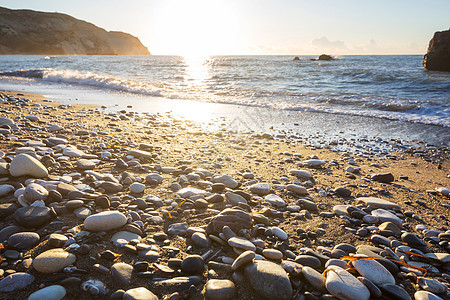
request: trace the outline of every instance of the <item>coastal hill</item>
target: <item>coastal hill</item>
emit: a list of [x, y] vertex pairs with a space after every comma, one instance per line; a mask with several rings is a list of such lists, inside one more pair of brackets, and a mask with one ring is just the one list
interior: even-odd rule
[[80, 20], [65, 14], [57, 13], [40, 12], [31, 10], [13, 10], [0, 7], [0, 54], [34, 54], [57, 55], [150, 55], [149, 50], [140, 42], [138, 38], [127, 33], [114, 31], [107, 31], [88, 22]]

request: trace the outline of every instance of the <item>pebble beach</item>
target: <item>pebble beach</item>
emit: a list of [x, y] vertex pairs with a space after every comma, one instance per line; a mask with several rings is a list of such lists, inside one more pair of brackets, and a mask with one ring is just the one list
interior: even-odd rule
[[450, 299], [450, 167], [448, 146], [388, 139], [344, 138], [324, 141], [295, 136], [283, 131], [265, 133], [229, 131], [218, 119], [210, 128], [170, 113], [140, 113], [131, 108], [110, 112], [97, 105], [64, 104], [46, 100], [42, 95], [4, 91], [0, 95], [0, 299], [287, 299], [342, 299], [357, 300], [380, 299]]

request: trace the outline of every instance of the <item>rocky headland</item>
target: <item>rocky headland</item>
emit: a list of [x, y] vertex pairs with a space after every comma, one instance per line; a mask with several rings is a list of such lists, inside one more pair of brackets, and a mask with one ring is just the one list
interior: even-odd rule
[[150, 55], [149, 50], [140, 42], [138, 38], [127, 33], [114, 31], [107, 31], [92, 24], [85, 21], [79, 20], [68, 15], [59, 13], [40, 12], [31, 10], [13, 10], [0, 7], [0, 54], [31, 54], [54, 55]]
[[[449, 228], [450, 190], [448, 149], [417, 142], [376, 139], [386, 150], [362, 144], [353, 148], [355, 141], [343, 139], [325, 145], [283, 134], [236, 133], [225, 128], [211, 132], [196, 124], [169, 114], [135, 113], [132, 109], [109, 113], [98, 107], [61, 104], [42, 100], [40, 96], [8, 92], [0, 95], [0, 299], [7, 299], [309, 299], [416, 299], [450, 299], [450, 232]], [[355, 151], [342, 150], [340, 146], [347, 146]]]
[[430, 39], [429, 46], [427, 52], [424, 56], [423, 60], [423, 64], [426, 69], [434, 71], [443, 71], [450, 72], [450, 30], [436, 32], [431, 40]]

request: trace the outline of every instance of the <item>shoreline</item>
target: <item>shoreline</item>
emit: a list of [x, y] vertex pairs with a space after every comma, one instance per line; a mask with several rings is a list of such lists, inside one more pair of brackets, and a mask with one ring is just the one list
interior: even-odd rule
[[[450, 200], [435, 188], [450, 188], [448, 149], [423, 145], [416, 147], [393, 140], [373, 141], [378, 147], [372, 147], [365, 141], [340, 140], [335, 144], [316, 144], [314, 137], [291, 138], [289, 132], [268, 134], [229, 131], [219, 123], [210, 130], [193, 121], [165, 113], [131, 113], [132, 108], [122, 113], [104, 112], [99, 107], [77, 104], [72, 107], [58, 108], [61, 103], [37, 101], [42, 95], [23, 94], [42, 106], [12, 101], [3, 102], [1, 115], [17, 124], [4, 132], [0, 145], [6, 164], [23, 151], [31, 153], [47, 166], [51, 177], [34, 181], [50, 190], [56, 190], [63, 196], [57, 202], [45, 197], [44, 206], [52, 208], [56, 215], [34, 228], [21, 226], [20, 231], [39, 233], [39, 240], [22, 250], [7, 244], [5, 250], [16, 250], [19, 256], [15, 259], [7, 258], [2, 264], [4, 278], [9, 269], [34, 275], [34, 281], [22, 289], [3, 294], [7, 297], [25, 298], [45, 285], [62, 284], [67, 292], [66, 300], [94, 296], [80, 289], [81, 283], [91, 279], [99, 279], [110, 291], [97, 299], [108, 299], [119, 285], [125, 290], [143, 286], [161, 298], [178, 290], [180, 297], [203, 298], [209, 291], [207, 283], [213, 279], [232, 280], [237, 299], [257, 299], [273, 295], [263, 287], [259, 290], [252, 278], [262, 278], [260, 273], [243, 271], [230, 272], [231, 264], [243, 249], [207, 229], [219, 212], [236, 205], [253, 218], [251, 225], [234, 232], [254, 245], [256, 254], [276, 265], [282, 260], [311, 266], [321, 274], [325, 269], [324, 259], [339, 258], [354, 253], [352, 247], [367, 245], [397, 249], [400, 245], [379, 243], [373, 237], [379, 235], [403, 242], [400, 230], [417, 236], [432, 253], [447, 253], [446, 259], [450, 259], [450, 248], [447, 242]], [[63, 245], [65, 249], [76, 257], [75, 266], [79, 270], [64, 272], [60, 268], [53, 274], [40, 273], [31, 263], [40, 254], [53, 248], [49, 234], [61, 234], [69, 238], [83, 231], [84, 218], [109, 210], [118, 211], [129, 217], [129, 221], [102, 234], [93, 232], [85, 237], [78, 235], [73, 246]], [[383, 221], [369, 222], [362, 217], [373, 212], [374, 207], [358, 204], [360, 197], [377, 197], [399, 205], [388, 207], [403, 225], [379, 231]], [[397, 286], [401, 285], [411, 297], [418, 290], [411, 272], [439, 282], [448, 290], [450, 278], [442, 275], [449, 269], [444, 264], [434, 265], [441, 273], [419, 274], [416, 268], [393, 272]], [[329, 292], [316, 287], [307, 278], [292, 271], [282, 279], [273, 274], [275, 289], [286, 292], [285, 280], [291, 281], [295, 293], [312, 293], [318, 297]], [[15, 211], [22, 205], [9, 191], [0, 201], [0, 223], [0, 233], [8, 226], [18, 225]], [[190, 272], [179, 265], [194, 254], [205, 255], [205, 270]], [[7, 169], [1, 179], [3, 185], [10, 184], [16, 192], [32, 176], [12, 177]], [[139, 242], [131, 241], [124, 244], [111, 242], [112, 235], [123, 230]], [[118, 262], [123, 262], [132, 281], [122, 281], [116, 271], [109, 273]], [[179, 277], [188, 275], [195, 276], [183, 285], [155, 279]], [[175, 236], [168, 226], [187, 222], [183, 235]], [[434, 235], [432, 240], [419, 224], [444, 234], [442, 239]], [[352, 214], [341, 205], [360, 207], [362, 215]], [[80, 155], [69, 156], [68, 145], [75, 147]], [[394, 181], [380, 182], [374, 178], [388, 178], [387, 173], [392, 174]], [[219, 180], [215, 175], [228, 174], [233, 179]], [[102, 251], [110, 251], [121, 256], [109, 258]], [[138, 261], [147, 261], [145, 272], [137, 265]], [[315, 160], [319, 167], [312, 167], [305, 160]], [[47, 131], [52, 124], [61, 128], [54, 132]], [[99, 199], [105, 197], [109, 198], [107, 208]], [[180, 188], [195, 188], [182, 195]], [[50, 138], [64, 139], [58, 146]], [[288, 236], [279, 235], [273, 227], [280, 229]], [[421, 259], [406, 256], [409, 263]], [[253, 187], [257, 183], [267, 183], [262, 188]], [[114, 180], [97, 174], [110, 174]], [[133, 183], [140, 192], [132, 192]], [[72, 187], [60, 188], [62, 182]], [[5, 251], [0, 249], [0, 256], [5, 257]], [[278, 259], [269, 259], [271, 252]], [[347, 246], [335, 248], [343, 242]], [[392, 147], [382, 148], [391, 142]], [[354, 151], [346, 151], [344, 145]], [[297, 169], [305, 172], [290, 172]], [[113, 184], [117, 189], [109, 190]]]
[[[376, 140], [380, 138], [384, 141], [397, 140], [405, 144], [415, 145], [417, 142], [450, 149], [450, 134], [447, 127], [435, 125], [365, 116], [338, 114], [326, 112], [316, 112], [284, 110], [224, 103], [214, 103], [190, 100], [168, 99], [161, 97], [154, 97], [110, 91], [104, 92], [89, 89], [85, 90], [68, 90], [55, 87], [51, 92], [46, 89], [41, 90], [49, 92], [49, 99], [71, 104], [79, 102], [83, 105], [94, 104], [98, 106], [104, 106], [107, 112], [113, 112], [124, 110], [140, 113], [163, 113], [170, 112], [179, 117], [204, 124], [206, 128], [210, 127], [209, 123], [222, 125], [213, 128], [217, 130], [225, 128], [242, 132], [267, 133], [273, 135], [279, 135], [288, 134], [300, 138], [307, 137], [315, 144], [327, 147], [331, 143], [336, 143], [340, 139]], [[379, 143], [370, 143], [369, 147], [377, 147]], [[350, 146], [355, 150], [359, 147]], [[100, 99], [107, 98], [108, 102]]]

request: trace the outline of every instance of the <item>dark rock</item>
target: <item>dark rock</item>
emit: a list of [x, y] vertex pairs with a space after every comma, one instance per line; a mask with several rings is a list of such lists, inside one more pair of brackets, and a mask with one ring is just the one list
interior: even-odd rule
[[423, 64], [426, 69], [434, 71], [450, 71], [450, 30], [445, 30], [447, 31], [436, 32], [431, 40], [430, 39], [429, 46], [427, 52], [424, 56], [423, 60]]
[[110, 206], [110, 201], [108, 196], [107, 195], [103, 195], [96, 198], [95, 201], [96, 206], [97, 206], [101, 208], [109, 208]]
[[158, 297], [146, 288], [144, 287], [137, 287], [139, 288], [134, 288], [126, 291], [123, 295], [123, 300], [144, 300], [142, 299], [151, 300], [158, 300]]
[[335, 194], [341, 197], [350, 197], [352, 192], [348, 189], [344, 187], [339, 187], [334, 190], [334, 192]]
[[251, 215], [239, 209], [225, 209], [211, 220], [206, 229], [206, 232], [211, 233], [221, 233], [224, 226], [229, 226], [234, 232], [238, 232], [242, 229], [249, 229], [252, 224], [252, 219]]
[[0, 280], [0, 292], [10, 292], [16, 290], [25, 288], [27, 286], [33, 282], [35, 278], [33, 275], [26, 273], [19, 272], [12, 274]]
[[131, 265], [124, 263], [115, 263], [111, 268], [111, 274], [114, 280], [121, 286], [128, 286], [131, 282], [133, 268]]
[[282, 267], [274, 263], [266, 261], [259, 261], [247, 265], [244, 270], [247, 278], [255, 291], [264, 298], [271, 299], [277, 299], [281, 300], [285, 299], [287, 300], [292, 298], [292, 287], [288, 276]]
[[14, 203], [3, 203], [5, 204], [0, 204], [0, 218], [3, 218], [8, 216], [16, 211], [19, 207]]
[[20, 227], [19, 227], [15, 225], [10, 225], [12, 226], [8, 226], [0, 230], [0, 243], [4, 241], [12, 235], [21, 231]]
[[382, 293], [387, 299], [398, 300], [411, 300], [411, 299], [408, 293], [404, 289], [397, 285], [387, 284], [385, 285], [380, 285], [378, 286], [380, 289]]
[[219, 193], [221, 192], [225, 189], [225, 185], [222, 183], [215, 183], [211, 186], [212, 188], [212, 192], [215, 193]]
[[50, 189], [49, 194], [45, 202], [48, 204], [54, 202], [60, 202], [62, 201], [62, 197], [61, 193], [56, 190], [51, 190]]
[[123, 188], [122, 184], [106, 181], [99, 186], [102, 188], [108, 193], [116, 193], [120, 192]]
[[188, 277], [177, 277], [169, 279], [160, 280], [156, 279], [155, 279], [151, 282], [156, 286], [164, 287], [164, 289], [169, 291], [173, 291], [175, 290], [179, 292], [182, 291], [189, 289], [190, 286], [197, 284], [202, 281], [202, 277], [198, 276], [190, 276]]
[[30, 247], [35, 245], [40, 239], [40, 237], [37, 233], [33, 232], [21, 232], [11, 235], [8, 239], [8, 245], [13, 248], [20, 249], [26, 249]]
[[371, 179], [375, 181], [377, 181], [383, 183], [389, 183], [394, 181], [394, 176], [390, 173], [378, 173], [380, 174], [375, 174], [371, 176]]
[[14, 218], [19, 225], [29, 228], [38, 227], [43, 225], [49, 221], [52, 218], [51, 209], [47, 207], [41, 207], [36, 206], [32, 207], [25, 207], [17, 209], [14, 214]]
[[219, 203], [224, 201], [224, 197], [220, 194], [213, 194], [213, 195], [206, 197], [205, 200], [210, 203]]
[[319, 259], [313, 256], [307, 255], [300, 255], [295, 258], [295, 262], [296, 262], [302, 265], [312, 267], [310, 268], [316, 269], [316, 270], [321, 268], [321, 263]]
[[294, 57], [293, 61], [297, 61], [301, 59], [297, 56], [295, 57]]
[[202, 257], [198, 255], [192, 255], [188, 256], [184, 259], [183, 260], [181, 264], [181, 269], [183, 273], [190, 275], [199, 274], [203, 273], [204, 269], [204, 262]]
[[326, 54], [323, 54], [319, 56], [316, 60], [325, 61], [333, 60], [335, 59], [331, 56]]

